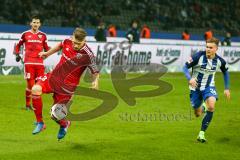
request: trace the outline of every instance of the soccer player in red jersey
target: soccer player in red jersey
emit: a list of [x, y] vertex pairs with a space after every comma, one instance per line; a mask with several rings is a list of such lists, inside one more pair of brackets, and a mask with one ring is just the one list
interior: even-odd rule
[[[54, 104], [67, 104], [71, 98], [80, 80], [82, 74], [86, 68], [89, 68], [93, 76], [92, 89], [98, 89], [99, 70], [97, 69], [95, 61], [95, 57], [93, 53], [86, 43], [85, 38], [87, 34], [84, 29], [76, 28], [73, 35], [70, 39], [66, 39], [59, 43], [48, 51], [39, 53], [39, 57], [45, 58], [61, 50], [62, 50], [62, 54], [61, 58], [59, 62], [52, 72], [48, 73], [40, 78], [37, 83], [33, 86], [32, 91], [33, 102], [34, 110], [37, 121], [36, 127], [33, 131], [33, 134], [37, 134], [46, 128], [42, 118], [42, 104], [41, 93], [53, 93]], [[58, 139], [62, 139], [66, 135], [67, 129], [70, 125], [70, 121], [63, 119], [61, 120], [54, 120], [60, 125], [60, 129], [58, 135]]]
[[27, 85], [25, 93], [26, 99], [26, 110], [31, 109], [31, 89], [33, 86], [37, 77], [45, 75], [44, 74], [44, 70], [43, 59], [39, 57], [39, 53], [43, 51], [43, 48], [45, 51], [49, 50], [49, 47], [47, 43], [47, 38], [46, 34], [38, 30], [41, 25], [39, 17], [35, 16], [33, 16], [30, 25], [31, 25], [31, 29], [27, 31], [23, 32], [21, 37], [15, 48], [16, 60], [18, 62], [21, 60], [20, 51], [21, 46], [24, 45], [25, 49], [24, 60], [23, 59], [24, 67], [24, 77], [27, 81]]

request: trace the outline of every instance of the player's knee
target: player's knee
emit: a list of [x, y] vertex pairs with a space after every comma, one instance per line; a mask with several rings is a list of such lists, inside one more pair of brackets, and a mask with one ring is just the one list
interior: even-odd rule
[[206, 103], [207, 109], [208, 111], [213, 112], [215, 108], [215, 101], [209, 101]]
[[32, 94], [35, 95], [41, 95], [42, 93], [42, 87], [39, 85], [34, 85], [32, 88]]
[[214, 112], [215, 107], [210, 105], [210, 107], [209, 105], [207, 110], [211, 112]]

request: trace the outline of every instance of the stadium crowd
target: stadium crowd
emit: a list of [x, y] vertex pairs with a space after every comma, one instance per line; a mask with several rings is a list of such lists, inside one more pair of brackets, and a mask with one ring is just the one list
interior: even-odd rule
[[110, 16], [114, 19], [117, 19], [120, 15], [124, 17], [124, 20], [119, 20], [119, 24], [114, 24], [120, 29], [125, 30], [129, 27], [131, 20], [124, 16], [126, 13], [131, 17], [137, 18], [143, 24], [148, 24], [148, 26], [156, 25], [156, 27], [152, 28], [153, 31], [170, 30], [170, 31], [178, 27], [192, 29], [203, 29], [211, 28], [218, 31], [227, 31], [234, 35], [240, 35], [240, 15], [240, 1], [236, 0], [229, 1], [207, 0], [173, 0], [169, 1], [165, 0], [120, 0], [116, 1], [104, 0], [93, 1], [83, 0], [80, 1], [76, 0], [50, 0], [33, 1], [31, 0], [2, 0], [0, 8], [0, 23], [17, 24], [28, 24], [28, 21], [33, 14], [40, 15], [45, 25], [52, 26], [67, 26], [72, 27], [79, 26], [91, 28], [95, 28], [101, 21], [105, 21], [108, 24], [112, 23], [111, 20], [104, 18]]

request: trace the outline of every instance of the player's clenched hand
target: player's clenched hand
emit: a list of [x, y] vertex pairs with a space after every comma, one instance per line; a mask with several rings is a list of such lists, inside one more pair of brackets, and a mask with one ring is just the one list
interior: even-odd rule
[[16, 54], [16, 62], [18, 62], [22, 59], [20, 55], [18, 54]]
[[95, 89], [97, 90], [98, 88], [99, 75], [97, 72], [96, 74], [91, 75], [93, 76], [93, 78], [92, 87], [90, 88]]
[[226, 95], [227, 100], [230, 100], [230, 90], [229, 89], [225, 89], [224, 92], [225, 97]]
[[47, 52], [41, 52], [37, 55], [40, 55], [38, 56], [44, 59], [48, 57]]
[[196, 88], [198, 84], [197, 83], [196, 78], [191, 78], [189, 81], [189, 85], [194, 88]]

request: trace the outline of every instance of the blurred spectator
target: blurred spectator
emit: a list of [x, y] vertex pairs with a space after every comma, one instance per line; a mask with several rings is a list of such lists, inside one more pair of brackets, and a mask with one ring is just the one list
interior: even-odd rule
[[151, 36], [151, 31], [149, 27], [145, 24], [142, 29], [141, 32], [141, 38], [150, 38]]
[[108, 36], [111, 37], [116, 37], [117, 35], [117, 30], [115, 25], [114, 24], [110, 24], [108, 28]]
[[222, 46], [231, 46], [231, 34], [228, 32], [227, 32], [224, 39], [221, 43], [222, 43]]
[[208, 29], [204, 34], [204, 39], [207, 40], [213, 37], [213, 33], [211, 29]]
[[189, 40], [190, 39], [190, 35], [187, 29], [183, 31], [185, 32], [182, 33], [182, 39], [185, 40]]
[[98, 26], [94, 37], [95, 37], [96, 41], [102, 42], [106, 42], [106, 33], [105, 26], [104, 22], [100, 22]]
[[126, 37], [129, 41], [129, 42], [133, 42], [138, 43], [140, 42], [140, 35], [138, 27], [138, 22], [137, 20], [133, 20], [131, 24], [131, 28], [129, 28], [127, 32]]

